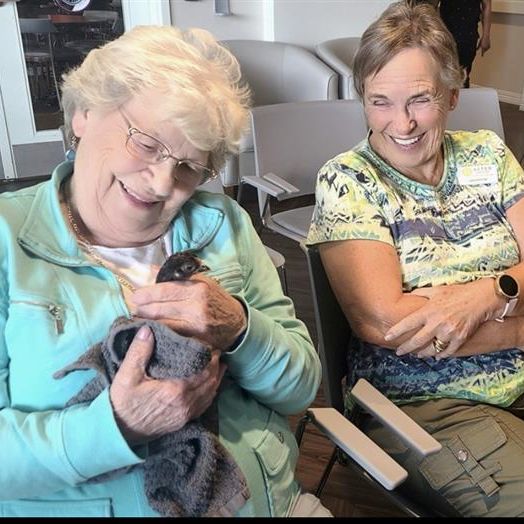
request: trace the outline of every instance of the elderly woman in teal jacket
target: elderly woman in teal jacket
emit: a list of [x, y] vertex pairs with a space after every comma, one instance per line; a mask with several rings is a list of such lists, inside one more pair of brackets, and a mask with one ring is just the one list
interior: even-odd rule
[[[243, 498], [233, 513], [238, 516], [286, 516], [294, 514], [329, 514], [316, 500], [304, 498], [294, 474], [298, 450], [285, 416], [305, 409], [314, 400], [320, 381], [320, 365], [307, 329], [295, 316], [293, 304], [282, 292], [278, 276], [245, 211], [227, 196], [206, 192], [202, 183], [215, 176], [227, 153], [234, 152], [247, 122], [247, 91], [239, 86], [238, 62], [204, 30], [181, 31], [172, 27], [138, 27], [88, 55], [82, 65], [65, 76], [63, 90], [66, 131], [75, 150], [74, 160], [59, 165], [48, 182], [0, 196], [0, 515], [9, 516], [157, 516], [144, 493], [143, 465], [156, 438], [178, 431], [205, 413], [214, 400], [218, 406], [218, 439], [247, 479]], [[184, 337], [192, 337], [212, 348], [212, 359], [202, 372], [184, 379], [155, 379], [145, 372], [154, 349], [154, 337], [149, 327], [139, 329], [111, 383], [91, 401], [65, 407], [68, 401], [95, 377], [92, 370], [78, 370], [58, 380], [54, 375], [104, 338], [117, 317], [140, 318], [163, 323]], [[155, 283], [155, 275], [169, 254], [190, 249], [211, 269], [183, 281]]]

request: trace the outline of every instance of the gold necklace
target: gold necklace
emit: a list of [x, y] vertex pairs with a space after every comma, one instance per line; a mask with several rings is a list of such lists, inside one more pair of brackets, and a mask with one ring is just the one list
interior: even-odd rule
[[85, 236], [80, 233], [80, 228], [73, 217], [73, 213], [67, 199], [65, 199], [65, 203], [67, 211], [67, 218], [80, 243], [80, 247], [85, 250], [88, 254], [95, 262], [114, 274], [120, 285], [125, 287], [133, 293], [136, 289], [130, 282], [119, 273], [107, 265], [102, 257], [98, 254], [93, 246]]
[[72, 211], [68, 200], [65, 199], [68, 220], [80, 244], [80, 247], [87, 252], [90, 257], [96, 261], [99, 265], [113, 273], [120, 285], [125, 287], [133, 292], [137, 289], [130, 282], [119, 273], [109, 267], [96, 251], [91, 243], [81, 234], [78, 226], [73, 217]]
[[[102, 267], [114, 274], [119, 284], [132, 292], [136, 291], [136, 287], [120, 273], [108, 266], [101, 256], [97, 253], [94, 247], [85, 236], [83, 236], [73, 216], [72, 210], [69, 201], [65, 184], [61, 191], [66, 208], [68, 221], [78, 240], [81, 248], [85, 252], [96, 262]], [[161, 245], [164, 258], [166, 261], [168, 257], [166, 243], [163, 237]]]

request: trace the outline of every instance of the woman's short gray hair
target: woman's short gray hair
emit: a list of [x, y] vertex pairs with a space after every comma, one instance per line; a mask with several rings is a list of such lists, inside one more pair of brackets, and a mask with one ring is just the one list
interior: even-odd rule
[[355, 88], [360, 98], [363, 99], [365, 80], [376, 74], [398, 53], [409, 48], [420, 48], [428, 51], [441, 69], [441, 79], [449, 89], [458, 89], [463, 85], [464, 73], [459, 63], [455, 40], [433, 6], [426, 3], [415, 3], [407, 1], [392, 3], [382, 14], [379, 18], [368, 27], [362, 36], [359, 48], [355, 56], [353, 69]]
[[161, 100], [151, 100], [166, 107], [166, 118], [171, 118], [192, 145], [200, 150], [210, 152], [210, 166], [217, 170], [221, 168], [228, 153], [235, 153], [248, 123], [249, 89], [241, 83], [240, 67], [235, 57], [208, 32], [201, 29], [182, 30], [171, 26], [138, 26], [100, 48], [91, 51], [80, 66], [63, 75], [62, 94], [65, 131], [68, 140], [72, 137], [71, 120], [76, 110], [98, 109], [112, 111], [147, 89], [154, 89], [163, 95]]

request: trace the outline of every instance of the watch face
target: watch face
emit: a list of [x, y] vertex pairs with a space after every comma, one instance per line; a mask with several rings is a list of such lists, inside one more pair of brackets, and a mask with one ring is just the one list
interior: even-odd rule
[[499, 277], [499, 284], [500, 288], [504, 294], [511, 298], [516, 298], [519, 293], [519, 288], [518, 283], [513, 277], [509, 275], [504, 274]]

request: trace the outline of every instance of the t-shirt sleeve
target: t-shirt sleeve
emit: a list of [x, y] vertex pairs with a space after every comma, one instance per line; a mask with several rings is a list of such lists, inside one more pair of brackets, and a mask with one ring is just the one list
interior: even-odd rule
[[518, 202], [524, 195], [524, 170], [515, 157], [512, 152], [507, 146], [503, 144], [504, 156], [501, 184], [502, 186], [502, 201], [504, 209], [508, 209]]
[[377, 180], [377, 175], [369, 165], [355, 153], [350, 151], [336, 157], [325, 164], [318, 173], [316, 187], [316, 201], [313, 216], [306, 243], [310, 245], [331, 241], [354, 239], [361, 239], [382, 241], [390, 245], [394, 245], [391, 232], [380, 205], [381, 188]]

